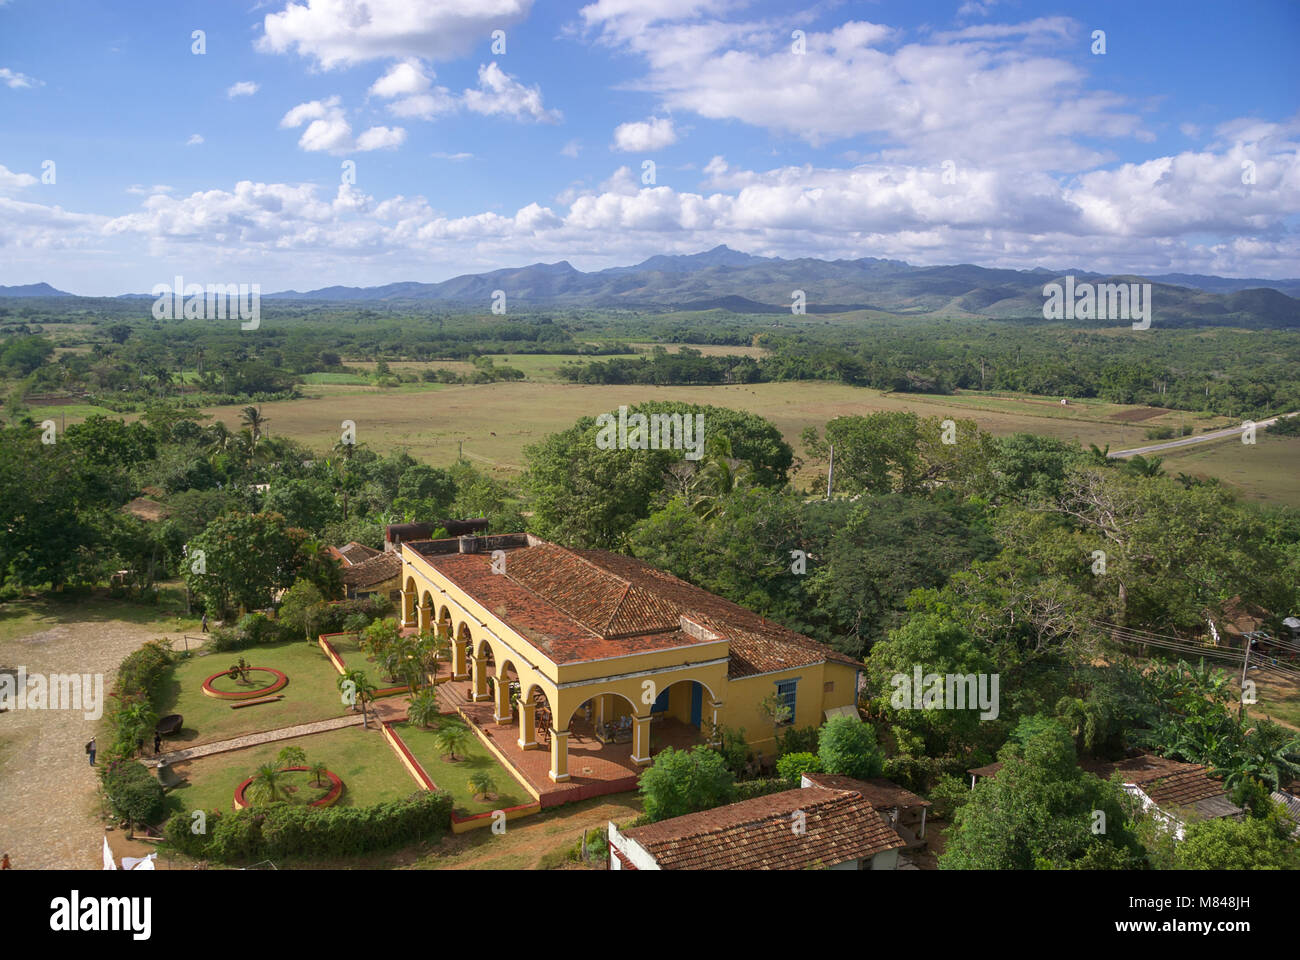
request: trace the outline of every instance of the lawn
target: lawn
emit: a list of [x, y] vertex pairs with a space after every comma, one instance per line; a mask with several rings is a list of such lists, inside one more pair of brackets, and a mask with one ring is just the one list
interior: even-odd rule
[[369, 659], [361, 648], [359, 634], [346, 634], [327, 637], [328, 641], [342, 658], [348, 670], [363, 670], [372, 683], [378, 688], [390, 687], [401, 684], [401, 680], [394, 680], [387, 676], [379, 664]]
[[173, 583], [160, 583], [159, 602], [155, 604], [107, 597], [105, 591], [69, 590], [60, 594], [50, 593], [0, 604], [0, 643], [69, 623], [79, 624], [118, 621], [156, 629], [160, 638], [164, 636], [177, 637], [198, 632], [199, 621], [185, 612], [183, 588]]
[[[336, 684], [338, 673], [318, 645], [296, 641], [287, 643], [260, 645], [243, 650], [196, 656], [178, 661], [169, 677], [154, 694], [159, 715], [179, 713], [185, 717], [182, 737], [166, 741], [172, 749], [344, 715], [348, 711]], [[224, 670], [243, 656], [251, 666], [277, 668], [288, 676], [289, 684], [280, 691], [283, 700], [232, 710], [232, 701], [216, 699], [203, 694], [202, 683], [209, 676]], [[251, 678], [270, 683], [271, 675], [254, 673]]]
[[[453, 718], [442, 717], [427, 730], [406, 722], [394, 725], [394, 730], [438, 787], [452, 794], [455, 800], [455, 810], [458, 815], [476, 814], [532, 802], [533, 798], [523, 789], [509, 772], [471, 732], [465, 751], [456, 762], [445, 760], [434, 739], [439, 723], [456, 722]], [[495, 799], [475, 800], [467, 784], [470, 775], [485, 771], [496, 783]]]
[[279, 752], [288, 745], [305, 750], [308, 765], [320, 760], [344, 781], [344, 791], [335, 806], [364, 806], [411, 796], [418, 788], [373, 723], [370, 728], [350, 727], [215, 755], [175, 766], [177, 774], [188, 779], [189, 783], [168, 793], [168, 807], [175, 812], [198, 810], [233, 810], [233, 790], [262, 764], [276, 762]]

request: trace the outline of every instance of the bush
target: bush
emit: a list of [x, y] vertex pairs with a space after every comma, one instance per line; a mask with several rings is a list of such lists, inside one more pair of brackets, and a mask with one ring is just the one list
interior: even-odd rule
[[890, 780], [915, 792], [925, 794], [949, 769], [952, 763], [951, 758], [933, 758], [921, 756], [902, 755], [885, 760], [883, 768], [883, 776]]
[[781, 778], [766, 778], [739, 782], [735, 784], [733, 797], [730, 802], [738, 802], [785, 791], [791, 789], [790, 783], [786, 780]]
[[931, 813], [934, 818], [950, 821], [955, 813], [970, 799], [971, 789], [968, 783], [953, 775], [942, 775], [927, 797], [932, 802]]
[[882, 776], [884, 761], [884, 755], [876, 740], [874, 728], [854, 717], [838, 716], [828, 721], [822, 728], [819, 739], [818, 757], [825, 772], [864, 780]]
[[679, 750], [667, 747], [655, 757], [653, 765], [641, 775], [639, 789], [644, 801], [644, 810], [653, 822], [729, 803], [734, 793], [734, 778], [718, 752], [709, 749]]
[[229, 862], [294, 856], [317, 857], [346, 857], [436, 837], [449, 828], [452, 802], [450, 793], [421, 791], [408, 798], [359, 808], [345, 807], [316, 808], [282, 804], [265, 809], [246, 809], [224, 814], [209, 813], [207, 835], [194, 835], [190, 829], [191, 820], [188, 814], [175, 814], [163, 830], [168, 843], [187, 855]]
[[126, 656], [118, 667], [116, 692], [122, 697], [148, 696], [156, 684], [165, 674], [176, 658], [166, 641], [156, 640], [147, 642], [139, 649]]
[[778, 757], [789, 753], [813, 753], [818, 749], [819, 732], [815, 725], [801, 728], [789, 727], [778, 738], [777, 747]]
[[101, 777], [106, 798], [115, 816], [130, 823], [151, 825], [161, 821], [165, 812], [165, 799], [162, 784], [142, 765], [133, 761], [119, 761], [106, 765]]
[[777, 762], [777, 771], [781, 778], [797, 786], [800, 782], [804, 773], [821, 771], [821, 763], [817, 755], [810, 752], [785, 753]]

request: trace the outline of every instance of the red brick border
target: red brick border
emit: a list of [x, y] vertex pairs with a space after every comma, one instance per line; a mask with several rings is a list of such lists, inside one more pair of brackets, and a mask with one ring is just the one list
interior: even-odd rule
[[[308, 805], [312, 807], [325, 807], [330, 806], [338, 800], [344, 787], [341, 779], [331, 771], [326, 770], [325, 774], [332, 784], [330, 791], [322, 798]], [[237, 786], [234, 795], [234, 807], [238, 810], [250, 806], [244, 796], [245, 790], [256, 777], [249, 777]], [[279, 772], [310, 772], [310, 768], [305, 766], [284, 767]]]
[[212, 681], [220, 677], [229, 676], [229, 670], [218, 672], [206, 678], [203, 684], [203, 694], [219, 699], [232, 700], [245, 700], [269, 695], [283, 689], [289, 682], [287, 675], [280, 671], [273, 668], [257, 667], [248, 667], [249, 672], [267, 672], [275, 675], [276, 680], [266, 687], [251, 691], [238, 691], [230, 692], [220, 691], [211, 686]]

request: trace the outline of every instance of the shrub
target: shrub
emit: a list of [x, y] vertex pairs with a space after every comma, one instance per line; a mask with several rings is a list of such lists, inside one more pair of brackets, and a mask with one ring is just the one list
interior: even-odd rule
[[798, 785], [804, 773], [821, 771], [821, 763], [817, 755], [810, 752], [785, 753], [777, 762], [777, 771], [782, 779]]
[[709, 749], [679, 750], [667, 747], [655, 757], [653, 765], [642, 774], [639, 789], [644, 801], [644, 810], [653, 822], [713, 807], [730, 801], [735, 791], [734, 778], [718, 752]]
[[789, 753], [814, 753], [818, 747], [819, 732], [815, 725], [801, 728], [789, 727], [778, 738], [777, 747], [778, 757]]
[[421, 791], [405, 799], [356, 808], [348, 807], [315, 808], [281, 804], [264, 810], [246, 809], [224, 814], [209, 813], [206, 835], [193, 835], [189, 814], [175, 814], [167, 823], [163, 835], [174, 848], [187, 855], [234, 863], [258, 859], [300, 856], [315, 858], [352, 856], [436, 837], [449, 828], [453, 798], [443, 791]]
[[847, 776], [857, 779], [869, 779], [882, 776], [884, 761], [883, 752], [877, 743], [874, 728], [854, 717], [838, 716], [828, 721], [820, 731], [818, 755], [825, 773]]
[[928, 798], [932, 802], [931, 813], [935, 818], [950, 821], [955, 813], [970, 799], [971, 789], [969, 784], [955, 776], [943, 774], [930, 792]]
[[106, 765], [102, 778], [106, 798], [115, 816], [132, 824], [156, 824], [163, 818], [165, 811], [165, 799], [162, 784], [142, 765], [132, 761], [120, 761]]
[[915, 792], [924, 794], [946, 773], [950, 772], [949, 768], [952, 764], [951, 758], [933, 758], [921, 756], [902, 755], [885, 760], [883, 768], [883, 776]]
[[785, 791], [792, 788], [787, 780], [779, 778], [765, 778], [739, 782], [735, 784], [733, 797], [730, 802], [738, 802]]

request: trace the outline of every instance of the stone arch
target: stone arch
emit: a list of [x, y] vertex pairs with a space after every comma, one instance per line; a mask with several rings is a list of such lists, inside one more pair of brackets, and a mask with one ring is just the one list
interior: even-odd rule
[[433, 600], [430, 591], [426, 589], [422, 593], [418, 610], [418, 617], [417, 626], [420, 632], [424, 632], [432, 629], [432, 620]]
[[405, 581], [405, 585], [402, 594], [402, 624], [407, 626], [418, 623], [419, 588], [413, 576], [408, 576]]

